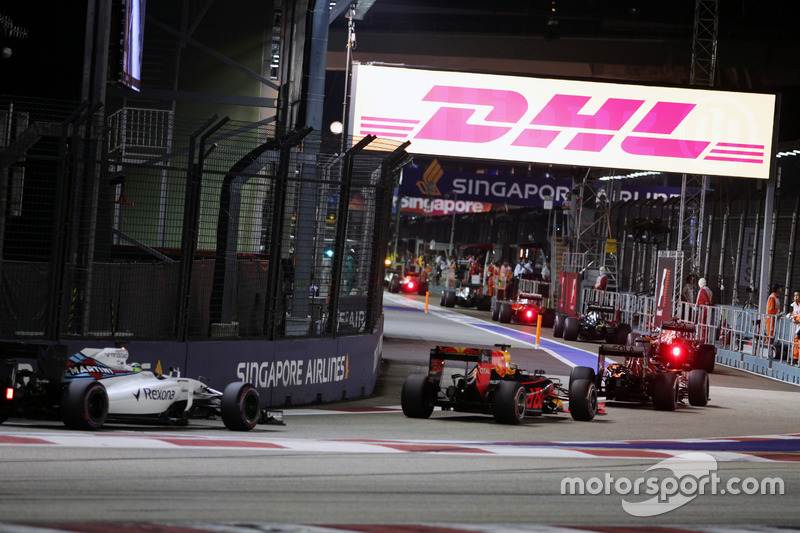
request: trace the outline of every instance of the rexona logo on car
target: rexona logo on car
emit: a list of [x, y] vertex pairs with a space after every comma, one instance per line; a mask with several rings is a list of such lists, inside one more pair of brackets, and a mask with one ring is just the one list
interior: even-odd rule
[[141, 398], [148, 400], [161, 401], [171, 401], [175, 399], [176, 394], [176, 390], [163, 390], [157, 389], [143, 388], [138, 390], [134, 395], [137, 401]]
[[411, 142], [408, 152], [433, 155], [650, 170], [760, 178], [769, 178], [776, 100], [775, 95], [581, 81], [438, 71], [358, 64], [354, 75], [353, 136], [372, 135]]

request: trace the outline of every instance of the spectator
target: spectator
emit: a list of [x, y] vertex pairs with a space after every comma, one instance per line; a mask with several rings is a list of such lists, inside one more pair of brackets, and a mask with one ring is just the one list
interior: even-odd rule
[[499, 270], [497, 282], [497, 299], [506, 299], [506, 294], [507, 286], [512, 274], [508, 261], [504, 261], [502, 265]]
[[713, 293], [709, 287], [708, 287], [706, 278], [700, 278], [698, 282], [699, 289], [696, 302], [698, 310], [697, 318], [699, 326], [699, 337], [701, 342], [705, 342], [707, 325], [709, 318], [709, 314], [706, 308], [714, 305], [713, 297]]
[[793, 301], [791, 304], [792, 311], [790, 315], [793, 321], [796, 325], [795, 337], [795, 341], [793, 344], [793, 360], [791, 364], [798, 365], [798, 357], [800, 354], [800, 291], [794, 291], [793, 296]]
[[524, 272], [524, 266], [523, 261], [519, 261], [516, 265], [514, 269], [514, 277], [519, 278], [521, 277]]
[[606, 274], [607, 270], [603, 265], [599, 269], [599, 275], [595, 282], [594, 289], [603, 291], [606, 290], [608, 282], [608, 278]]
[[773, 283], [770, 288], [771, 292], [767, 301], [766, 311], [767, 315], [766, 324], [766, 328], [767, 342], [771, 344], [773, 342], [775, 333], [775, 327], [780, 308], [780, 294], [783, 286], [777, 283]]
[[681, 300], [685, 302], [694, 303], [696, 302], [695, 287], [694, 288], [695, 278], [695, 274], [689, 274], [686, 279], [686, 281], [682, 288], [681, 293]]
[[[550, 273], [549, 262], [545, 262], [545, 263], [541, 271], [541, 276], [543, 281], [548, 282], [550, 281]], [[530, 266], [529, 262], [526, 266]]]

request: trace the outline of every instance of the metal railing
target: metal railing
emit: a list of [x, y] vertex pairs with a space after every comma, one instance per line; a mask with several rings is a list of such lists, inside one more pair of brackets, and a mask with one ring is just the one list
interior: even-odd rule
[[[791, 364], [794, 360], [795, 346], [800, 352], [800, 344], [796, 336], [800, 328], [800, 323], [796, 323], [790, 315], [770, 315], [760, 313], [755, 309], [726, 306], [699, 306], [686, 302], [673, 302], [672, 316], [676, 319], [693, 322], [697, 339], [724, 349], [764, 358], [768, 358]], [[630, 325], [633, 331], [640, 333], [649, 333], [658, 327], [655, 318], [655, 298], [651, 296], [642, 296], [631, 293], [621, 293], [585, 288], [582, 294], [582, 313], [586, 313], [589, 305], [603, 305], [616, 309], [619, 321]]]

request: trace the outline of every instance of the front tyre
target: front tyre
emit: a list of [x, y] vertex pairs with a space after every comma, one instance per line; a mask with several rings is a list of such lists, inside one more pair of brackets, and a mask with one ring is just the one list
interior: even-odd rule
[[258, 392], [250, 383], [235, 382], [227, 385], [223, 392], [220, 407], [220, 414], [225, 425], [229, 430], [236, 431], [248, 431], [253, 429], [257, 423], [260, 413], [260, 398]]
[[61, 417], [63, 422], [68, 428], [78, 430], [96, 430], [102, 427], [107, 419], [109, 408], [109, 402], [107, 392], [104, 385], [98, 381], [87, 379], [79, 379], [69, 383], [63, 391], [61, 401]]
[[571, 371], [569, 379], [569, 387], [571, 388], [573, 382], [581, 379], [585, 379], [594, 382], [596, 378], [596, 374], [594, 369], [590, 367], [582, 366], [575, 366]]
[[656, 375], [653, 387], [653, 401], [655, 410], [673, 411], [677, 408], [678, 396], [678, 376], [673, 373], [660, 373]]
[[708, 373], [702, 369], [696, 369], [689, 372], [687, 385], [688, 399], [691, 406], [703, 406], [707, 405], [709, 397], [709, 382]]
[[587, 379], [577, 379], [571, 382], [569, 390], [569, 408], [572, 418], [577, 421], [589, 421], [593, 419], [597, 413], [598, 407], [597, 389], [595, 383]]
[[493, 413], [495, 420], [499, 423], [517, 425], [521, 423], [525, 415], [527, 397], [525, 387], [520, 383], [513, 381], [500, 381], [494, 394], [493, 405]]
[[432, 412], [434, 407], [430, 390], [431, 388], [426, 374], [411, 374], [405, 380], [401, 392], [401, 404], [404, 415], [410, 418], [429, 418]]

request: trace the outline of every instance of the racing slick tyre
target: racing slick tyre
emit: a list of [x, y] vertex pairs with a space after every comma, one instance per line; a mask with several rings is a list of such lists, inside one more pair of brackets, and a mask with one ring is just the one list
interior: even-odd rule
[[499, 314], [501, 302], [497, 301], [494, 301], [492, 306], [492, 310], [491, 317], [492, 321], [498, 321], [499, 319]]
[[575, 317], [566, 317], [564, 324], [563, 336], [564, 340], [574, 341], [578, 339], [579, 334], [580, 330], [580, 320]]
[[569, 379], [569, 387], [571, 387], [574, 381], [581, 379], [585, 379], [594, 382], [596, 376], [594, 368], [583, 366], [575, 366], [571, 371]]
[[621, 345], [626, 345], [631, 334], [631, 329], [630, 325], [626, 324], [620, 324], [617, 328], [614, 333], [614, 338], [613, 343]]
[[108, 415], [109, 403], [107, 392], [103, 383], [90, 379], [78, 379], [69, 383], [62, 393], [60, 410], [62, 421], [68, 428], [78, 430], [96, 430], [102, 427]]
[[714, 373], [716, 350], [714, 346], [709, 344], [701, 344], [697, 349], [693, 366], [693, 368], [705, 370], [708, 373]]
[[660, 373], [656, 375], [653, 387], [653, 402], [655, 410], [672, 411], [676, 410], [678, 399], [678, 376], [673, 373]]
[[598, 407], [597, 389], [595, 383], [587, 379], [577, 379], [571, 382], [569, 390], [569, 410], [573, 419], [577, 421], [589, 421], [593, 419], [597, 413]]
[[546, 308], [542, 314], [542, 327], [554, 327], [555, 310], [551, 308]]
[[445, 304], [445, 299], [446, 291], [442, 291], [440, 295], [440, 306], [444, 306]]
[[11, 406], [10, 404], [6, 404], [4, 405], [0, 405], [0, 424], [4, 423], [10, 417], [11, 413]]
[[708, 373], [702, 369], [694, 369], [689, 372], [687, 385], [688, 399], [691, 406], [703, 406], [707, 405], [709, 397], [709, 382]]
[[429, 290], [429, 286], [428, 282], [420, 282], [418, 285], [417, 291], [417, 295], [421, 295], [424, 296]]
[[390, 293], [398, 293], [399, 291], [399, 279], [395, 278], [394, 278], [390, 281], [389, 285], [389, 289]]
[[563, 337], [564, 329], [565, 315], [561, 314], [562, 313], [557, 313], [554, 320], [553, 327], [553, 336], [559, 338]]
[[500, 304], [500, 307], [498, 317], [498, 321], [501, 323], [510, 323], [513, 313], [512, 304], [505, 302]]
[[401, 392], [401, 404], [404, 415], [410, 418], [429, 418], [432, 412], [434, 405], [427, 374], [412, 374], [407, 377], [403, 384]]
[[477, 310], [484, 311], [490, 311], [492, 308], [492, 300], [491, 296], [485, 295], [478, 300], [478, 302], [476, 306]]
[[227, 385], [224, 389], [220, 405], [220, 414], [225, 425], [229, 430], [236, 431], [248, 431], [254, 428], [258, 421], [260, 413], [260, 398], [258, 392], [250, 383], [235, 382]]
[[445, 307], [449, 308], [453, 308], [455, 306], [456, 302], [456, 296], [455, 292], [451, 291], [447, 291], [445, 296], [444, 303]]
[[493, 411], [494, 419], [499, 423], [516, 425], [521, 423], [525, 415], [527, 397], [525, 387], [520, 383], [513, 381], [500, 381], [494, 394], [493, 403]]

